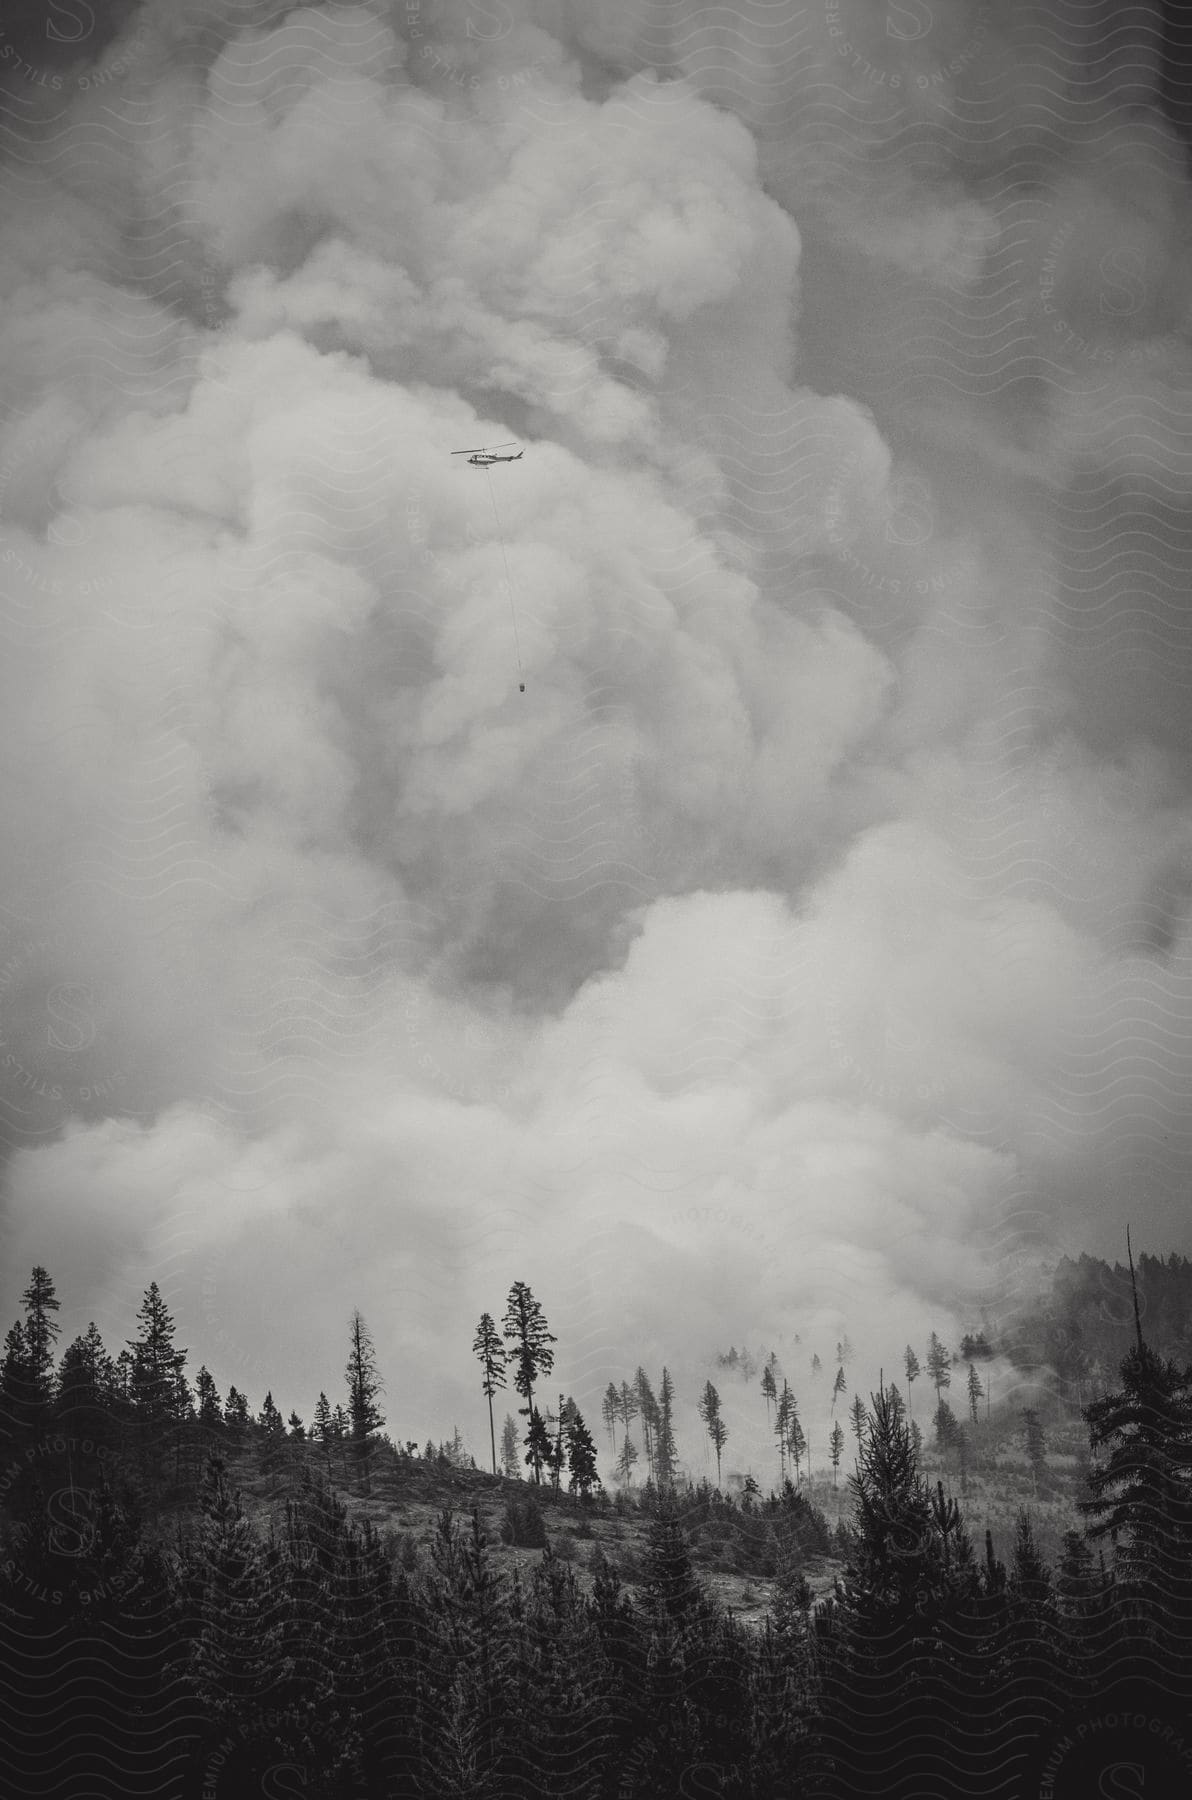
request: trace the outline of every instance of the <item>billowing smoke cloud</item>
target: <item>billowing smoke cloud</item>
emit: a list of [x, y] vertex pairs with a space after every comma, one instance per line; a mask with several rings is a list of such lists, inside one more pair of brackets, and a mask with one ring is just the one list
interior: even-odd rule
[[[848, 1332], [862, 1388], [913, 1342], [1012, 1305], [1032, 1259], [1060, 1247], [1117, 1252], [1126, 1216], [1156, 1250], [1182, 1242], [1189, 1140], [1187, 644], [1179, 591], [1187, 550], [1188, 192], [1177, 145], [1151, 98], [1159, 55], [1143, 29], [1135, 56], [982, 6], [773, 8], [409, 0], [298, 8], [239, 0], [153, 0], [76, 55], [26, 37], [0, 65], [10, 126], [0, 224], [0, 612], [5, 868], [0, 974], [6, 1305], [35, 1260], [52, 1268], [70, 1334], [93, 1318], [117, 1348], [149, 1279], [162, 1282], [195, 1364], [303, 1410], [338, 1378], [345, 1316], [358, 1304], [376, 1333], [394, 1434], [422, 1437], [474, 1416], [470, 1333], [518, 1277], [532, 1282], [560, 1339], [559, 1378], [594, 1413], [607, 1380], [670, 1362], [687, 1419], [717, 1345], [777, 1345], [822, 1454], [826, 1417], [806, 1370]], [[511, 438], [526, 457], [482, 473], [451, 452]]]

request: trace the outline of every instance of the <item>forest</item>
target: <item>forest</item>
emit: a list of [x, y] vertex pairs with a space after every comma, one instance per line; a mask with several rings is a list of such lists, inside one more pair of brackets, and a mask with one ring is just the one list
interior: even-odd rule
[[[1030, 1501], [1017, 1508], [1009, 1538], [975, 1527], [948, 1471], [977, 1493], [982, 1434], [993, 1428], [979, 1370], [1009, 1353], [1010, 1333], [981, 1321], [951, 1353], [939, 1338], [900, 1357], [907, 1395], [891, 1380], [846, 1404], [851, 1345], [836, 1344], [836, 1373], [812, 1356], [851, 1430], [833, 1425], [827, 1469], [813, 1470], [795, 1395], [775, 1357], [732, 1349], [717, 1364], [764, 1408], [775, 1439], [775, 1485], [721, 1478], [731, 1414], [711, 1380], [697, 1398], [717, 1479], [692, 1480], [675, 1438], [672, 1372], [608, 1382], [602, 1408], [616, 1491], [600, 1479], [596, 1440], [572, 1397], [542, 1406], [557, 1341], [528, 1285], [515, 1281], [501, 1327], [485, 1312], [473, 1340], [491, 1470], [478, 1467], [459, 1435], [420, 1447], [385, 1434], [384, 1385], [364, 1318], [351, 1317], [341, 1398], [321, 1393], [309, 1427], [266, 1395], [258, 1412], [233, 1385], [223, 1399], [206, 1366], [191, 1379], [159, 1286], [146, 1289], [133, 1339], [113, 1358], [94, 1325], [59, 1353], [54, 1281], [35, 1267], [0, 1363], [0, 1618], [3, 1622], [0, 1755], [11, 1795], [326, 1796], [328, 1800], [764, 1800], [1187, 1792], [1192, 1751], [1192, 1368], [1175, 1353], [1187, 1342], [1189, 1264], [1144, 1257], [1121, 1272], [1088, 1258], [1056, 1268], [1051, 1292], [1013, 1323], [1024, 1369], [1047, 1363], [1086, 1439], [1071, 1525], [1046, 1556]], [[1037, 1405], [1017, 1423], [1035, 1497], [1047, 1491], [1047, 1448]], [[717, 1599], [716, 1578], [728, 1571], [766, 1585], [766, 1605], [748, 1618]], [[918, 1374], [935, 1388], [934, 1431], [928, 1440], [907, 1403]], [[521, 1404], [498, 1431], [494, 1402], [511, 1382]], [[969, 1406], [959, 1419], [943, 1397], [956, 1369]]]

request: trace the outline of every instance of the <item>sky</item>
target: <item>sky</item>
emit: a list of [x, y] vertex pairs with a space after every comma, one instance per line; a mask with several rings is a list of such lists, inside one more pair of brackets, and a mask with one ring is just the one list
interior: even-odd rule
[[[762, 1398], [714, 1365], [728, 1345], [777, 1350], [822, 1463], [835, 1343], [848, 1334], [850, 1391], [900, 1371], [902, 1346], [1010, 1320], [1065, 1253], [1190, 1250], [1192, 910], [1192, 436], [1192, 191], [1159, 12], [907, 0], [381, 0], [302, 7], [265, 0], [49, 0], [0, 27], [0, 1239], [5, 1322], [36, 1262], [57, 1281], [63, 1346], [93, 1318], [114, 1353], [156, 1279], [195, 1368], [308, 1417], [320, 1388], [338, 1397], [354, 1307], [374, 1337], [392, 1437], [488, 1437], [472, 1335], [527, 1280], [558, 1339], [551, 1379], [596, 1420], [607, 1383], [671, 1367], [685, 1466], [710, 1466], [694, 1405], [708, 1376], [720, 1382], [731, 1468], [768, 1469]], [[523, 459], [483, 471], [452, 452], [513, 440]]]

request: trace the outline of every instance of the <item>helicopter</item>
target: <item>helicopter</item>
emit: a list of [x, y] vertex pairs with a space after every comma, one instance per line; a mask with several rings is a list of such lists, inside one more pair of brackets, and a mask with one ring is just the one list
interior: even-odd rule
[[472, 466], [486, 468], [495, 463], [519, 460], [524, 456], [524, 450], [518, 451], [516, 455], [503, 456], [496, 454], [497, 451], [508, 447], [508, 443], [491, 448], [481, 447], [475, 450], [461, 450], [450, 452], [454, 455], [465, 455]]

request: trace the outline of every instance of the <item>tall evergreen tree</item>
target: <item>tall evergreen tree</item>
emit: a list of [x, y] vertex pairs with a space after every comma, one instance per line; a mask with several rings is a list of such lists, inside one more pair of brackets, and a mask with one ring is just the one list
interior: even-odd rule
[[59, 1411], [64, 1418], [77, 1414], [95, 1413], [109, 1407], [113, 1399], [114, 1369], [94, 1321], [90, 1321], [85, 1334], [78, 1336], [64, 1351], [58, 1370], [57, 1385]]
[[[640, 1402], [636, 1385], [623, 1380], [619, 1392], [620, 1403], [619, 1416], [627, 1440], [634, 1419], [638, 1418], [640, 1411]], [[636, 1460], [636, 1446], [633, 1460]], [[619, 1471], [620, 1458], [617, 1465]]]
[[551, 1438], [546, 1424], [536, 1406], [531, 1411], [529, 1424], [524, 1442], [526, 1450], [525, 1462], [532, 1469], [535, 1482], [541, 1484], [542, 1469], [549, 1466], [552, 1450]]
[[[934, 1500], [919, 1476], [907, 1418], [882, 1391], [872, 1397], [855, 1473], [849, 1483], [854, 1502], [855, 1531], [846, 1569], [835, 1587], [843, 1694], [834, 1709], [838, 1728], [856, 1738], [857, 1765], [853, 1772], [863, 1791], [876, 1791], [877, 1768], [866, 1769], [865, 1758], [887, 1767], [905, 1733], [943, 1726], [939, 1694], [930, 1687], [927, 1672], [942, 1621], [951, 1616], [970, 1621], [977, 1594], [976, 1562], [956, 1504], [938, 1486]], [[867, 1698], [880, 1693], [898, 1736], [876, 1736], [867, 1744], [857, 1734]]]
[[13, 1449], [36, 1425], [36, 1403], [31, 1361], [24, 1322], [17, 1319], [6, 1334], [3, 1359], [0, 1363], [0, 1443], [6, 1443]]
[[715, 1452], [717, 1464], [717, 1486], [721, 1486], [721, 1461], [723, 1448], [728, 1434], [721, 1415], [719, 1393], [709, 1379], [706, 1384], [699, 1403], [699, 1413], [704, 1422]]
[[616, 1454], [616, 1425], [620, 1415], [620, 1393], [615, 1383], [610, 1380], [602, 1401], [602, 1421], [610, 1436], [610, 1446], [614, 1455]]
[[862, 1446], [866, 1426], [867, 1412], [861, 1396], [857, 1393], [850, 1411], [850, 1418], [858, 1443], [858, 1450]]
[[777, 1388], [774, 1370], [768, 1361], [763, 1370], [761, 1381], [761, 1390], [767, 1406], [767, 1418], [769, 1423], [771, 1413], [771, 1406], [777, 1403]]
[[1139, 1326], [1136, 1342], [1123, 1358], [1119, 1370], [1119, 1388], [1083, 1409], [1094, 1459], [1088, 1478], [1089, 1497], [1077, 1503], [1080, 1511], [1092, 1521], [1088, 1536], [1094, 1541], [1110, 1536], [1123, 1572], [1171, 1593], [1188, 1589], [1192, 1567], [1192, 1371], [1180, 1371], [1173, 1362], [1160, 1359], [1144, 1341]]
[[25, 1307], [25, 1335], [32, 1388], [31, 1398], [43, 1415], [47, 1412], [53, 1394], [55, 1342], [61, 1330], [52, 1315], [60, 1310], [53, 1282], [45, 1269], [39, 1265], [33, 1269], [29, 1283], [21, 1296]]
[[937, 1408], [935, 1420], [936, 1442], [937, 1448], [945, 1452], [959, 1450], [962, 1439], [962, 1430], [949, 1403], [941, 1399]]
[[181, 1480], [184, 1433], [178, 1428], [193, 1415], [193, 1402], [184, 1372], [187, 1351], [174, 1345], [175, 1323], [155, 1281], [146, 1290], [137, 1317], [139, 1335], [128, 1342], [128, 1400], [138, 1438], [142, 1477], [154, 1486], [165, 1478], [165, 1448], [169, 1441], [174, 1449], [174, 1480]]
[[198, 1370], [195, 1381], [195, 1387], [199, 1424], [206, 1429], [215, 1429], [223, 1425], [223, 1415], [218, 1390], [211, 1374], [205, 1365]]
[[[548, 1329], [542, 1307], [526, 1283], [517, 1280], [510, 1289], [502, 1334], [513, 1347], [512, 1355], [515, 1367], [514, 1387], [527, 1403], [520, 1410], [527, 1419], [532, 1431], [535, 1411], [533, 1393], [535, 1381], [553, 1370], [554, 1353], [549, 1346], [558, 1340]], [[542, 1459], [534, 1465], [536, 1482], [541, 1480]]]
[[[795, 1398], [792, 1393], [789, 1416], [788, 1431], [788, 1446], [790, 1457], [794, 1467], [796, 1484], [802, 1480], [802, 1459], [809, 1455], [808, 1446], [799, 1415]], [[810, 1480], [810, 1467], [807, 1474]]]
[[201, 1522], [193, 1569], [197, 1632], [192, 1643], [189, 1672], [191, 1688], [210, 1721], [219, 1728], [257, 1729], [264, 1744], [268, 1736], [263, 1717], [266, 1700], [276, 1676], [278, 1621], [270, 1602], [268, 1577], [260, 1548], [237, 1495], [228, 1488], [223, 1460], [210, 1458], [200, 1499]]
[[656, 1478], [655, 1450], [659, 1420], [659, 1407], [650, 1382], [643, 1367], [639, 1365], [636, 1372], [634, 1386], [642, 1422], [643, 1446], [651, 1482]]
[[276, 1436], [284, 1433], [284, 1423], [282, 1414], [273, 1399], [271, 1391], [266, 1394], [257, 1422], [261, 1430], [268, 1436]]
[[971, 1421], [975, 1426], [979, 1421], [979, 1402], [984, 1396], [984, 1388], [974, 1364], [970, 1362], [968, 1366], [967, 1391], [968, 1395]]
[[248, 1433], [249, 1421], [248, 1397], [230, 1385], [224, 1410], [224, 1422], [229, 1431], [234, 1437], [241, 1439]]
[[592, 1489], [598, 1482], [596, 1449], [589, 1431], [579, 1411], [575, 1408], [568, 1418], [566, 1427], [569, 1480], [569, 1490], [584, 1499], [590, 1498]]
[[831, 1409], [833, 1415], [837, 1399], [844, 1395], [847, 1391], [847, 1385], [843, 1365], [837, 1368], [833, 1386]]
[[312, 1417], [311, 1437], [322, 1445], [327, 1472], [330, 1477], [332, 1465], [332, 1448], [333, 1434], [332, 1411], [328, 1397], [324, 1391], [320, 1391]]
[[904, 1356], [904, 1368], [907, 1385], [907, 1393], [908, 1413], [913, 1412], [912, 1397], [912, 1384], [921, 1372], [921, 1367], [915, 1350], [909, 1344], [905, 1347]]
[[785, 1480], [786, 1460], [790, 1445], [790, 1433], [793, 1398], [788, 1382], [784, 1381], [782, 1391], [778, 1401], [775, 1417], [774, 1428], [780, 1455], [780, 1483]]
[[830, 1438], [830, 1456], [833, 1473], [833, 1488], [837, 1487], [838, 1471], [844, 1448], [844, 1433], [838, 1421], [833, 1426]]
[[548, 1415], [547, 1421], [549, 1434], [549, 1425], [553, 1423], [555, 1427], [555, 1432], [546, 1461], [553, 1490], [558, 1492], [566, 1459], [565, 1435], [564, 1397], [560, 1394], [558, 1414]]
[[927, 1360], [927, 1368], [929, 1376], [936, 1390], [937, 1407], [942, 1398], [942, 1389], [951, 1385], [951, 1354], [934, 1331], [930, 1335]]
[[127, 1344], [131, 1357], [130, 1398], [138, 1417], [151, 1426], [179, 1413], [179, 1379], [188, 1353], [174, 1345], [175, 1323], [154, 1280], [145, 1292], [137, 1317], [141, 1332]]
[[498, 1388], [505, 1388], [507, 1354], [491, 1315], [485, 1312], [481, 1316], [472, 1347], [481, 1364], [483, 1373], [482, 1390], [487, 1397], [490, 1420], [490, 1438], [493, 1474], [497, 1474], [497, 1458], [493, 1409], [493, 1397]]
[[502, 1472], [508, 1479], [520, 1479], [520, 1469], [516, 1423], [512, 1415], [507, 1413], [503, 1427], [501, 1450]]
[[627, 1487], [632, 1485], [632, 1472], [634, 1463], [638, 1460], [639, 1453], [632, 1439], [627, 1436], [622, 1440], [622, 1445], [614, 1471]]
[[345, 1371], [348, 1399], [348, 1426], [357, 1466], [367, 1492], [369, 1486], [369, 1460], [370, 1438], [386, 1422], [378, 1404], [383, 1385], [377, 1372], [375, 1349], [362, 1315], [358, 1309], [353, 1312], [349, 1335], [349, 1356]]
[[658, 1415], [655, 1448], [655, 1479], [660, 1488], [667, 1490], [674, 1486], [677, 1467], [677, 1452], [673, 1427], [673, 1411], [674, 1389], [668, 1369], [664, 1366], [659, 1394]]
[[113, 1395], [116, 1402], [125, 1408], [132, 1405], [132, 1387], [133, 1357], [131, 1351], [126, 1347], [119, 1352], [113, 1363]]

